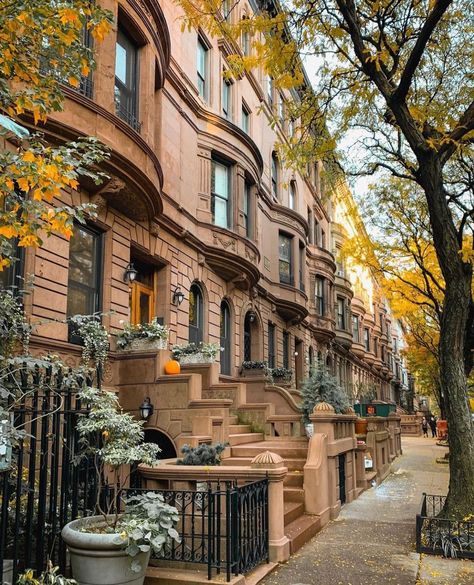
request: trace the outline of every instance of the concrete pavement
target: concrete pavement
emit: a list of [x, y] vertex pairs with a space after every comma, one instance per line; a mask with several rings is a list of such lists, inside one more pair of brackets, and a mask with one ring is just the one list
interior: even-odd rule
[[448, 466], [436, 463], [436, 458], [443, 457], [446, 449], [435, 445], [434, 439], [404, 437], [402, 441], [403, 455], [393, 463], [391, 475], [380, 485], [365, 492], [355, 501], [344, 506], [339, 517], [331, 522], [284, 565], [280, 566], [261, 583], [267, 585], [474, 585], [474, 562], [419, 555], [415, 551], [415, 515], [419, 510], [422, 493], [446, 494], [448, 484]]

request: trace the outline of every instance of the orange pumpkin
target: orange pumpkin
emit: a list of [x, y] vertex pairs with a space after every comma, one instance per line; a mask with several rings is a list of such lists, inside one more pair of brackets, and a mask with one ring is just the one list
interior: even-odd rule
[[173, 375], [180, 374], [180, 364], [178, 361], [174, 360], [169, 360], [169, 361], [165, 363], [164, 370], [165, 370], [165, 374], [169, 375]]

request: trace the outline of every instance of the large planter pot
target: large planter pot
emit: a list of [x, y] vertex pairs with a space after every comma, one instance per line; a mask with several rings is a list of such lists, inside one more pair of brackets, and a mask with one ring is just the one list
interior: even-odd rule
[[[69, 550], [73, 577], [80, 585], [143, 585], [145, 574], [149, 559], [151, 553], [141, 553], [132, 559], [125, 551], [122, 544], [117, 543], [117, 534], [102, 534], [82, 531], [103, 522], [101, 515], [87, 518], [75, 520], [67, 524], [62, 531], [62, 537]], [[135, 559], [142, 566], [139, 572], [132, 571], [132, 563]]]
[[366, 435], [367, 433], [368, 420], [361, 418], [357, 418], [355, 422], [355, 434], [358, 435]]
[[215, 362], [215, 357], [206, 356], [201, 353], [192, 354], [180, 356], [178, 360], [181, 365], [190, 364], [209, 364]]
[[149, 351], [166, 349], [168, 344], [168, 339], [155, 339], [141, 338], [137, 338], [132, 340], [130, 344], [126, 349], [137, 351]]

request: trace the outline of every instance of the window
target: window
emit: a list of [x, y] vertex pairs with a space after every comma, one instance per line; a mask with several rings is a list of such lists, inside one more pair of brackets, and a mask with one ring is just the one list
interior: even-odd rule
[[198, 39], [197, 50], [197, 77], [198, 91], [201, 98], [207, 101], [208, 97], [208, 49], [201, 39]]
[[289, 284], [293, 284], [292, 252], [292, 244], [293, 238], [284, 234], [279, 233], [279, 277], [281, 283]]
[[223, 0], [221, 5], [222, 15], [225, 20], [229, 21], [230, 19], [231, 8], [231, 4], [230, 0]]
[[[249, 56], [251, 53], [251, 42], [250, 35], [249, 31], [245, 30], [243, 30], [242, 35], [242, 51], [244, 55], [245, 56]], [[241, 22], [242, 25], [248, 18], [247, 16], [243, 16]]]
[[[310, 207], [307, 207], [307, 221], [310, 227], [312, 225], [313, 219], [313, 215]], [[309, 233], [308, 240], [311, 245], [314, 243], [313, 234], [311, 229], [309, 229]]]
[[229, 120], [232, 118], [232, 82], [227, 79], [223, 79], [222, 84], [222, 113], [223, 117]]
[[386, 363], [386, 349], [385, 345], [381, 344], [381, 359], [383, 363]]
[[295, 182], [291, 180], [289, 188], [289, 208], [293, 210], [295, 210], [296, 206], [296, 189]]
[[267, 97], [268, 103], [270, 107], [274, 107], [273, 106], [274, 84], [271, 76], [267, 76]]
[[230, 228], [230, 206], [229, 202], [230, 172], [230, 167], [226, 165], [213, 160], [212, 163], [211, 200], [212, 221], [215, 225], [226, 228]]
[[317, 219], [315, 219], [314, 222], [314, 242], [316, 246], [321, 247], [321, 227]]
[[275, 151], [272, 152], [271, 170], [271, 174], [272, 192], [273, 197], [277, 199], [278, 197], [278, 175], [279, 167], [278, 159], [277, 155]]
[[231, 375], [231, 327], [230, 310], [228, 302], [224, 300], [221, 302], [220, 323], [220, 341], [221, 351], [220, 356], [221, 374], [227, 375]]
[[376, 338], [374, 338], [373, 343], [374, 353], [377, 358], [378, 356], [378, 339]]
[[251, 238], [251, 211], [252, 207], [251, 202], [251, 186], [249, 182], [245, 181], [244, 187], [243, 202], [243, 214], [245, 233], [246, 237]]
[[306, 254], [306, 250], [304, 245], [301, 241], [299, 244], [299, 286], [300, 290], [304, 292], [305, 288], [304, 280], [305, 278], [305, 268]]
[[241, 124], [242, 130], [248, 134], [250, 134], [250, 112], [246, 105], [242, 103], [242, 120]]
[[326, 238], [325, 231], [323, 230], [321, 230], [321, 247], [322, 249], [326, 249]]
[[360, 341], [359, 320], [359, 316], [355, 315], [352, 315], [352, 325], [353, 339], [356, 343]]
[[102, 238], [100, 233], [88, 227], [81, 225], [74, 225], [70, 241], [67, 304], [67, 316], [80, 315], [91, 315], [101, 310], [101, 282], [100, 278], [102, 273]]
[[295, 122], [291, 117], [288, 121], [288, 134], [291, 139], [294, 136], [295, 132]]
[[24, 256], [24, 248], [17, 246], [16, 240], [12, 245], [12, 263], [7, 267], [0, 271], [0, 289], [11, 289], [14, 295], [23, 288]]
[[140, 126], [138, 119], [138, 47], [122, 28], [119, 26], [117, 35], [116, 46], [115, 73], [115, 102], [117, 115], [124, 120], [133, 128], [139, 132]]
[[285, 116], [285, 103], [282, 94], [278, 94], [278, 109], [277, 113], [281, 124], [283, 125]]
[[315, 298], [316, 312], [319, 316], [323, 316], [325, 312], [325, 306], [324, 283], [324, 278], [317, 276], [315, 280]]
[[268, 368], [275, 368], [275, 326], [272, 322], [268, 322]]
[[283, 334], [282, 353], [283, 351], [283, 368], [289, 369], [290, 359], [289, 360], [290, 340], [290, 334], [286, 331], [284, 331]]
[[368, 352], [370, 352], [370, 331], [368, 328], [364, 328], [364, 342], [365, 350]]
[[384, 328], [384, 317], [383, 313], [380, 313], [379, 315], [380, 325], [382, 336], [385, 333]]
[[190, 343], [199, 343], [203, 341], [203, 295], [201, 289], [198, 284], [193, 284], [190, 289], [189, 294], [189, 328], [188, 335]]
[[342, 297], [337, 297], [337, 325], [338, 329], [343, 330], [347, 329], [346, 328], [346, 318], [345, 303], [345, 299]]

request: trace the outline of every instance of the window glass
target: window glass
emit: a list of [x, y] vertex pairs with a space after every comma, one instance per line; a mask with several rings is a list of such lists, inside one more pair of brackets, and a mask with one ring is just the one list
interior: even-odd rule
[[231, 82], [227, 80], [223, 80], [222, 87], [222, 114], [226, 119], [230, 119], [231, 115], [231, 86], [232, 86]]
[[245, 233], [247, 237], [251, 237], [251, 219], [250, 215], [251, 209], [251, 185], [247, 182], [245, 182], [244, 190], [243, 207], [244, 225], [245, 229]]
[[293, 274], [292, 267], [292, 238], [283, 234], [279, 234], [279, 268], [280, 282], [290, 284], [292, 283], [292, 278]]
[[272, 183], [272, 195], [276, 198], [278, 198], [278, 160], [277, 156], [275, 152], [273, 152], [272, 155], [271, 181]]
[[115, 73], [115, 96], [116, 112], [118, 116], [124, 120], [137, 131], [139, 130], [138, 113], [138, 47], [125, 31], [119, 27], [117, 35], [116, 48]]
[[346, 325], [345, 322], [345, 302], [344, 298], [340, 297], [337, 297], [337, 325], [339, 329], [344, 330]]
[[289, 193], [289, 208], [293, 210], [295, 209], [296, 205], [296, 188], [294, 183], [293, 180], [290, 184]]
[[213, 161], [212, 164], [212, 192], [211, 197], [212, 219], [214, 224], [222, 227], [229, 228], [229, 167], [223, 164]]
[[250, 130], [250, 114], [248, 110], [247, 110], [245, 106], [242, 106], [242, 130], [248, 134], [249, 134]]
[[359, 342], [359, 317], [356, 315], [352, 315], [352, 317], [353, 337], [354, 341]]
[[370, 350], [370, 332], [368, 328], [364, 328], [364, 343], [366, 351], [369, 352]]
[[190, 289], [189, 294], [189, 343], [200, 343], [203, 339], [203, 296], [200, 288], [197, 284], [193, 284]]
[[207, 48], [200, 39], [198, 39], [197, 52], [197, 78], [199, 95], [204, 99], [208, 98], [207, 97], [207, 85], [206, 81], [207, 77], [207, 54], [208, 50]]
[[76, 314], [87, 315], [92, 314], [100, 310], [100, 283], [99, 279], [101, 272], [101, 235], [84, 226], [75, 225], [70, 241], [67, 307], [67, 315], [71, 316]]
[[289, 369], [289, 350], [290, 346], [289, 341], [289, 334], [286, 330], [283, 333], [283, 348], [282, 346], [283, 354], [283, 367], [287, 369]]
[[315, 291], [316, 311], [318, 315], [323, 316], [325, 307], [324, 306], [324, 278], [317, 276], [315, 280]]
[[268, 326], [268, 368], [275, 368], [275, 325], [269, 321]]

